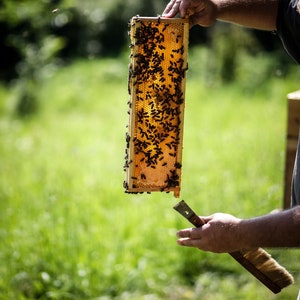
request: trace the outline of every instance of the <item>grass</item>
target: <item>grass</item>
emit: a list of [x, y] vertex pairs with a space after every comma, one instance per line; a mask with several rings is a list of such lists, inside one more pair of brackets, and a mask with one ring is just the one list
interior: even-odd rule
[[[2, 86], [0, 90], [2, 98], [0, 128], [0, 241], [0, 299], [175, 299], [290, 299], [296, 297], [300, 279], [300, 264], [296, 259], [299, 250], [270, 250], [274, 257], [294, 274], [297, 283], [275, 296], [225, 254], [219, 255], [176, 246], [175, 231], [190, 225], [171, 209], [177, 201], [171, 194], [131, 195], [124, 194], [122, 186], [127, 117], [127, 60], [80, 61], [58, 71], [39, 87], [40, 113], [26, 120], [16, 119], [10, 111], [16, 99], [14, 91]], [[286, 94], [297, 89], [297, 78], [269, 80], [264, 86], [249, 94], [235, 86], [207, 86], [192, 75], [188, 80], [186, 100], [182, 189], [182, 197], [203, 215], [219, 211], [228, 212], [244, 218], [266, 213], [282, 206], [286, 116]]]

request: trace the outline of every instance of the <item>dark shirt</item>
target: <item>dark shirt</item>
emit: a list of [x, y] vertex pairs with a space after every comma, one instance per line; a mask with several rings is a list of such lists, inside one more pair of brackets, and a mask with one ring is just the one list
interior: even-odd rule
[[[299, 0], [278, 0], [277, 28], [277, 32], [287, 52], [300, 64], [300, 4]], [[295, 161], [292, 184], [291, 206], [300, 205], [300, 137], [298, 140], [298, 147], [296, 156]]]
[[292, 207], [298, 205], [300, 205], [300, 173], [299, 175], [300, 167], [300, 140], [298, 137], [298, 147], [295, 160], [293, 175], [292, 181], [291, 200], [291, 205]]
[[299, 0], [279, 0], [278, 3], [277, 26], [277, 32], [287, 52], [300, 64], [300, 5]]

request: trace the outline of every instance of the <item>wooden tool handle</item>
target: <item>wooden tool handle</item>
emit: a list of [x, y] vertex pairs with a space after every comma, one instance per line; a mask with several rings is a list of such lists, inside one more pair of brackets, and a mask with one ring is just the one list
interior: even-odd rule
[[[275, 283], [268, 277], [262, 272], [256, 268], [257, 267], [250, 262], [250, 261], [245, 258], [241, 252], [238, 251], [229, 253], [233, 258], [262, 283], [267, 287], [274, 293], [276, 294], [280, 292], [282, 288]], [[261, 249], [255, 249], [251, 251], [259, 251], [263, 249]]]

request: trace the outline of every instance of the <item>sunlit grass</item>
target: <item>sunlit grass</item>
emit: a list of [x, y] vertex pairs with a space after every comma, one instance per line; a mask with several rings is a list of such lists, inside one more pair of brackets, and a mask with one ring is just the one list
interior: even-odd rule
[[[15, 98], [8, 89], [0, 89], [5, 100], [1, 107], [2, 117], [0, 123], [0, 239], [0, 298], [7, 299], [176, 299], [289, 299], [296, 296], [300, 265], [295, 259], [298, 250], [272, 250], [277, 259], [296, 276], [296, 285], [285, 290], [276, 297], [238, 265], [227, 255], [219, 255], [181, 248], [176, 245], [175, 230], [190, 225], [171, 209], [177, 201], [172, 194], [130, 195], [124, 193], [122, 188], [126, 125], [128, 121], [127, 108], [127, 62], [120, 60], [78, 62], [59, 71], [40, 87], [40, 114], [24, 120], [17, 119], [11, 114], [10, 103]], [[182, 197], [202, 215], [222, 210], [245, 218], [266, 213], [282, 206], [286, 115], [286, 94], [296, 88], [296, 81], [285, 85], [283, 80], [276, 80], [265, 83], [270, 87], [250, 96], [235, 86], [221, 87], [209, 87], [190, 76], [187, 87], [184, 137]]]

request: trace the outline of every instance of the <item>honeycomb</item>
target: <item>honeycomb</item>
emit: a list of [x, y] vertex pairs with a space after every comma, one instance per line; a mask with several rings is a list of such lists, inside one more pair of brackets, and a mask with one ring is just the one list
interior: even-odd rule
[[179, 197], [180, 193], [182, 158], [183, 131], [186, 72], [188, 67], [187, 62], [189, 23], [186, 19], [149, 18], [136, 16], [131, 19], [130, 26], [130, 45], [131, 49], [128, 82], [128, 88], [130, 99], [128, 103], [129, 107], [129, 118], [128, 131], [126, 135], [125, 166], [126, 178], [124, 182], [125, 193], [138, 193], [158, 191], [173, 192], [175, 197]]

